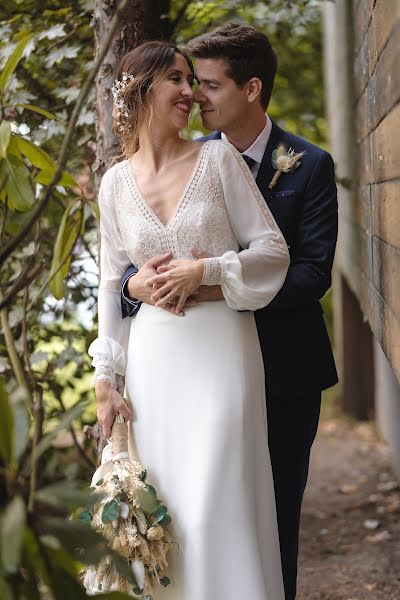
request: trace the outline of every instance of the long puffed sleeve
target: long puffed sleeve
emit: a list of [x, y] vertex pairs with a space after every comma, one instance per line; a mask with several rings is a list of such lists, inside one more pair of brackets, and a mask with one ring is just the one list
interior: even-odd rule
[[248, 167], [238, 151], [230, 144], [220, 141], [214, 143], [218, 145], [217, 162], [227, 210], [231, 226], [238, 242], [243, 250], [238, 253], [230, 250], [221, 256], [204, 259], [204, 270], [203, 285], [220, 285], [227, 304], [232, 308], [238, 310], [256, 310], [268, 305], [283, 285], [290, 262], [289, 254], [286, 243]]
[[100, 260], [100, 281], [98, 295], [98, 338], [90, 345], [88, 352], [93, 358], [92, 364], [96, 369], [94, 383], [101, 380], [110, 382], [116, 388], [119, 377], [125, 375], [127, 345], [128, 345], [130, 322], [121, 319], [120, 312], [120, 283], [121, 277], [131, 262], [124, 249], [117, 221], [113, 198], [114, 193], [113, 184], [113, 168], [104, 174], [101, 182], [98, 201], [100, 210], [100, 239], [101, 243]]

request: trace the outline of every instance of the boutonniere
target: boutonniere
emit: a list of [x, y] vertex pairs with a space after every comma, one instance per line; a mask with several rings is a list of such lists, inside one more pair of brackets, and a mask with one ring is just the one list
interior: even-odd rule
[[284, 144], [280, 143], [276, 149], [272, 152], [272, 165], [276, 172], [273, 178], [267, 187], [271, 189], [275, 186], [279, 178], [282, 173], [290, 173], [296, 170], [301, 164], [300, 157], [301, 159], [305, 152], [296, 153], [291, 147], [287, 152]]

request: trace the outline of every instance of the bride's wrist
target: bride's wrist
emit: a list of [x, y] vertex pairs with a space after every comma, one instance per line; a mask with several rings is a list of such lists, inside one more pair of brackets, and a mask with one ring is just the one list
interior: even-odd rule
[[97, 380], [94, 387], [95, 387], [95, 393], [101, 395], [114, 389], [112, 384], [110, 381], [106, 380]]
[[220, 259], [218, 257], [202, 258], [201, 260], [203, 263], [203, 275], [201, 285], [213, 286], [214, 285], [220, 285], [222, 276], [222, 268]]

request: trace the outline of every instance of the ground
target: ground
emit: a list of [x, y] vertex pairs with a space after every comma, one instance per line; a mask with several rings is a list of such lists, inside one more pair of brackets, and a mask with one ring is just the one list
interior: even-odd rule
[[341, 418], [325, 418], [321, 422], [313, 449], [309, 481], [304, 499], [300, 541], [298, 600], [400, 600], [400, 489], [391, 466], [389, 449], [378, 436], [372, 424], [352, 423]]

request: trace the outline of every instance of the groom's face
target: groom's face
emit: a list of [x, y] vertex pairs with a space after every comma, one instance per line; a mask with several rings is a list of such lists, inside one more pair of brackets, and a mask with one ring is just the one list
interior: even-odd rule
[[248, 103], [247, 86], [245, 85], [241, 89], [234, 80], [226, 76], [227, 65], [224, 59], [216, 58], [198, 58], [196, 61], [196, 77], [199, 82], [199, 86], [195, 94], [195, 102], [199, 103], [201, 111], [201, 116], [204, 127], [209, 130], [220, 130], [224, 132], [228, 132], [233, 128], [237, 128], [239, 123], [245, 122], [248, 114]]

